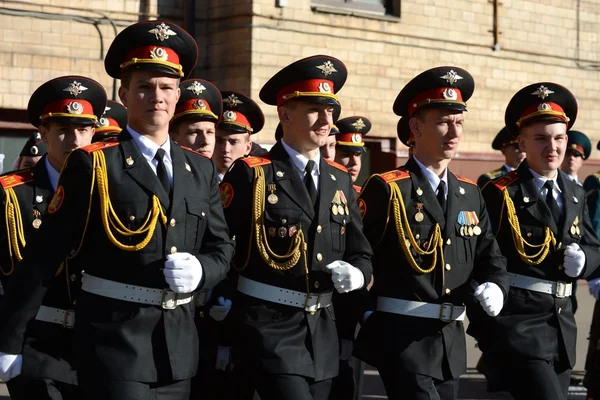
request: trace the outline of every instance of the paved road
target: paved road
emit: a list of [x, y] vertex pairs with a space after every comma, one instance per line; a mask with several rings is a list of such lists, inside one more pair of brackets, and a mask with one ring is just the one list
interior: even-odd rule
[[[467, 336], [467, 365], [469, 370], [467, 374], [461, 378], [459, 396], [460, 400], [483, 400], [512, 399], [507, 393], [487, 393], [485, 389], [485, 380], [474, 369], [480, 355], [479, 349], [475, 348], [475, 343], [471, 337]], [[575, 317], [578, 325], [577, 363], [574, 369], [574, 375], [582, 375], [584, 368], [584, 364], [588, 341], [587, 339], [594, 305], [594, 300], [589, 294], [586, 283], [581, 281], [577, 293], [579, 308]], [[365, 374], [365, 384], [363, 394], [363, 400], [387, 399], [380, 378], [375, 370], [368, 368]], [[569, 400], [584, 400], [586, 395], [584, 387], [572, 387], [570, 391]], [[0, 400], [9, 400], [8, 393], [4, 384], [0, 384]]]

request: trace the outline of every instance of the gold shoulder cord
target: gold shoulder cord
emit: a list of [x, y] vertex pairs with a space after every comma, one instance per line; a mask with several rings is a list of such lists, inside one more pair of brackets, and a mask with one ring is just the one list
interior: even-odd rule
[[[510, 224], [515, 247], [519, 255], [524, 262], [530, 265], [537, 265], [544, 261], [550, 249], [550, 242], [554, 247], [556, 244], [556, 240], [553, 233], [549, 227], [545, 227], [545, 237], [543, 243], [537, 245], [533, 245], [525, 241], [521, 233], [518, 217], [517, 217], [514, 204], [506, 189], [503, 189], [504, 201], [506, 205], [507, 213], [507, 218]], [[540, 249], [537, 253], [530, 255], [526, 254], [525, 246], [535, 249], [539, 248]]]
[[[390, 197], [393, 209], [397, 235], [401, 247], [410, 265], [416, 272], [424, 274], [432, 272], [436, 265], [438, 253], [439, 252], [442, 266], [444, 264], [443, 243], [442, 235], [440, 225], [436, 224], [428, 247], [430, 250], [423, 250], [416, 241], [411, 231], [402, 195], [400, 190], [396, 182], [390, 182]], [[418, 255], [433, 255], [432, 263], [428, 269], [423, 269], [418, 265], [409, 248], [409, 243], [415, 250]]]
[[13, 188], [8, 188], [4, 190], [6, 195], [5, 204], [5, 214], [7, 234], [7, 242], [11, 267], [9, 271], [4, 271], [1, 267], [0, 270], [4, 276], [10, 276], [14, 271], [14, 256], [18, 262], [22, 261], [21, 249], [25, 247], [26, 243], [21, 212], [17, 196]]

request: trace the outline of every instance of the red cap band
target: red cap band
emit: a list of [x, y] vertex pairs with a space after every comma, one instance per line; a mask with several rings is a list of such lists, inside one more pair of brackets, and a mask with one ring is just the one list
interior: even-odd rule
[[461, 91], [457, 88], [448, 88], [442, 87], [429, 90], [421, 93], [411, 100], [409, 104], [409, 116], [411, 116], [416, 110], [422, 106], [433, 103], [463, 103]]
[[252, 132], [252, 128], [250, 123], [246, 117], [242, 113], [235, 111], [230, 110], [226, 110], [223, 114], [223, 119], [222, 117], [221, 123], [225, 123], [237, 125], [242, 127], [246, 129], [250, 133]]
[[47, 104], [44, 108], [40, 119], [42, 120], [46, 118], [57, 117], [62, 117], [87, 118], [96, 120], [92, 104], [86, 100], [80, 99], [63, 99]]
[[323, 79], [309, 79], [291, 84], [284, 87], [277, 92], [277, 106], [279, 106], [291, 99], [306, 96], [316, 96], [322, 93], [325, 96], [331, 96], [335, 94], [334, 84], [332, 81]]
[[521, 113], [521, 117], [516, 123], [517, 127], [520, 127], [522, 123], [528, 120], [537, 116], [549, 116], [556, 117], [562, 119], [565, 123], [569, 123], [569, 119], [565, 113], [563, 109], [559, 104], [551, 102], [541, 102], [528, 107]]

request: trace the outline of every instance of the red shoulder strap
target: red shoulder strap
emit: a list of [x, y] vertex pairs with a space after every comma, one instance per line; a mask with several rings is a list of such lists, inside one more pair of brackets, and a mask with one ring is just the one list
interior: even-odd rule
[[263, 157], [254, 156], [246, 157], [242, 158], [241, 160], [247, 164], [251, 168], [264, 165], [267, 165], [271, 163], [270, 156], [270, 155], [265, 154], [265, 156]]
[[347, 168], [340, 164], [336, 162], [332, 161], [328, 159], [325, 159], [325, 160], [329, 165], [342, 171], [346, 173], [348, 172]]
[[389, 183], [400, 180], [410, 178], [410, 174], [408, 172], [401, 170], [394, 170], [379, 175], [379, 177], [387, 183]]
[[117, 141], [100, 141], [91, 144], [87, 146], [81, 148], [81, 151], [82, 150], [89, 154], [99, 150], [116, 146], [120, 143]]
[[0, 177], [0, 183], [4, 189], [6, 189], [24, 184], [33, 180], [33, 174], [31, 169], [27, 169], [25, 170], [19, 171]]
[[518, 176], [515, 170], [510, 172], [494, 180], [493, 179], [493, 183], [498, 189], [503, 190], [518, 179]]

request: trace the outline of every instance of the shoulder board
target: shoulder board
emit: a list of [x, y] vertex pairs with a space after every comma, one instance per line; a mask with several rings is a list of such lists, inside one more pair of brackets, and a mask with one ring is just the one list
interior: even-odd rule
[[493, 179], [494, 179], [502, 175], [503, 173], [502, 167], [498, 169], [494, 170], [487, 173], [485, 175]]
[[472, 180], [465, 177], [459, 176], [454, 174], [454, 175], [459, 181], [471, 184], [477, 186], [476, 182], [472, 181]]
[[379, 175], [379, 176], [384, 182], [389, 183], [399, 180], [410, 178], [410, 174], [408, 172], [401, 170], [395, 170], [380, 174]]
[[192, 153], [202, 156], [206, 158], [208, 158], [207, 156], [188, 147], [184, 146], [179, 146], [183, 149]]
[[360, 187], [362, 186], [354, 185], [353, 186], [354, 190], [358, 193], [361, 193], [362, 188]]
[[90, 154], [96, 151], [116, 146], [120, 143], [117, 141], [100, 141], [91, 144], [87, 146], [81, 148], [81, 150], [85, 151], [86, 153]]
[[346, 173], [348, 172], [347, 168], [340, 164], [336, 162], [332, 161], [328, 159], [325, 159], [325, 160], [329, 165], [342, 171]]
[[507, 187], [518, 179], [518, 176], [516, 171], [512, 171], [498, 178], [493, 181], [494, 186], [501, 190], [505, 189]]
[[0, 177], [0, 183], [4, 189], [6, 189], [17, 186], [21, 185], [28, 182], [33, 181], [33, 174], [31, 169], [27, 169], [19, 171]]
[[265, 155], [265, 157], [251, 156], [242, 158], [241, 161], [245, 162], [251, 168], [259, 166], [266, 165], [270, 164], [271, 162], [269, 155]]

